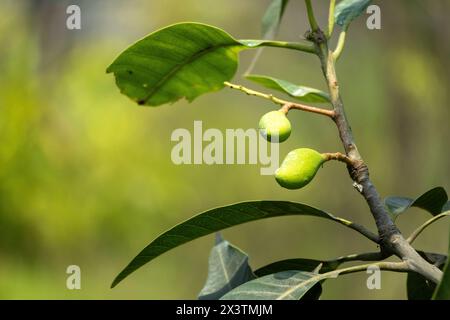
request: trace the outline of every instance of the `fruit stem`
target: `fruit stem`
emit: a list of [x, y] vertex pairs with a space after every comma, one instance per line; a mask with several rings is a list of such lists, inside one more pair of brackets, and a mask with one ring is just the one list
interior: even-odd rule
[[338, 153], [326, 153], [322, 154], [324, 157], [326, 162], [327, 161], [334, 160], [342, 162], [347, 164], [347, 165], [352, 167], [355, 166], [355, 160], [354, 160], [347, 156], [341, 153], [337, 152]]
[[279, 110], [287, 114], [291, 109], [295, 109], [307, 112], [323, 115], [329, 117], [333, 119], [335, 114], [333, 110], [324, 109], [310, 106], [292, 102], [277, 98], [271, 94], [267, 94], [250, 89], [245, 87], [241, 85], [233, 84], [229, 82], [224, 82], [224, 85], [232, 89], [238, 90], [243, 92], [249, 95], [258, 97], [266, 99], [271, 101], [274, 103], [282, 106], [283, 107]]

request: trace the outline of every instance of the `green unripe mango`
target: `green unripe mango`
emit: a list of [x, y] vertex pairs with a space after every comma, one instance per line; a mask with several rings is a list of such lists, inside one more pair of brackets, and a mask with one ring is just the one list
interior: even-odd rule
[[299, 148], [288, 153], [288, 154], [282, 163], [279, 169], [276, 170], [275, 175], [276, 180], [282, 187], [293, 190], [302, 188], [312, 181], [312, 180], [321, 166], [326, 160], [323, 155], [314, 150], [305, 148]]
[[285, 113], [281, 111], [272, 111], [262, 116], [259, 122], [259, 128], [261, 131], [261, 133], [267, 141], [272, 142], [277, 139], [278, 142], [282, 142], [288, 139], [291, 133], [291, 124], [287, 117]]

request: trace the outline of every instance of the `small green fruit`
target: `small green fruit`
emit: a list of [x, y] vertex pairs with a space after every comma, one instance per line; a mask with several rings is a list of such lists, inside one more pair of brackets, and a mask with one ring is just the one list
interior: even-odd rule
[[314, 150], [305, 148], [301, 148], [289, 152], [279, 169], [275, 173], [275, 177], [278, 183], [283, 187], [289, 189], [299, 189], [305, 186], [313, 179], [321, 165], [326, 161], [325, 157], [321, 154]]
[[281, 111], [273, 111], [265, 114], [260, 120], [259, 127], [262, 134], [267, 141], [271, 142], [276, 141], [280, 143], [288, 139], [291, 133], [291, 125], [285, 113]]

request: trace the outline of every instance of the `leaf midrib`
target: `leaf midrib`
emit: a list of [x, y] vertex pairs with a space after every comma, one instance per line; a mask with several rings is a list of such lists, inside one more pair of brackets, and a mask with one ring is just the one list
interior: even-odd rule
[[153, 86], [148, 94], [145, 98], [139, 100], [137, 103], [143, 105], [147, 103], [149, 99], [153, 97], [156, 92], [168, 81], [179, 71], [185, 66], [196, 60], [206, 54], [210, 52], [219, 48], [229, 47], [236, 46], [241, 46], [238, 42], [231, 44], [227, 44], [214, 46], [210, 46], [197, 52], [180, 63], [178, 64], [171, 70]]
[[230, 283], [230, 278], [228, 272], [226, 268], [225, 261], [224, 261], [222, 252], [219, 252], [219, 258], [221, 266], [224, 272], [224, 276], [226, 280], [226, 284], [229, 289], [232, 289]]

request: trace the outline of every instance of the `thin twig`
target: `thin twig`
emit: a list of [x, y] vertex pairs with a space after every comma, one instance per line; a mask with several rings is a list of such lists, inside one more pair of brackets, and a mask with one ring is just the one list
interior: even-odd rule
[[407, 238], [407, 243], [408, 241], [411, 245], [415, 240], [428, 226], [444, 217], [449, 216], [450, 216], [450, 211], [447, 211], [437, 215], [431, 219], [430, 219], [424, 223], [424, 224], [419, 227]]
[[305, 281], [302, 282], [297, 285], [292, 287], [281, 296], [276, 299], [280, 300], [287, 296], [297, 289], [306, 287], [312, 283], [316, 283], [322, 280], [330, 278], [335, 278], [341, 275], [354, 273], [359, 272], [366, 271], [370, 268], [377, 267], [381, 270], [396, 272], [407, 272], [412, 270], [409, 267], [408, 263], [403, 261], [404, 262], [379, 262], [375, 263], [356, 266], [340, 269], [325, 273], [314, 276]]
[[337, 46], [335, 50], [332, 54], [333, 58], [337, 61], [340, 57], [342, 53], [345, 46], [346, 37], [347, 33], [347, 26], [346, 28], [342, 30], [339, 36], [338, 42]]
[[404, 262], [376, 262], [378, 263], [367, 264], [356, 266], [340, 269], [326, 273], [322, 274], [324, 278], [328, 278], [334, 275], [338, 276], [338, 275], [355, 273], [356, 272], [365, 271], [369, 268], [375, 266], [382, 270], [397, 272], [407, 272], [412, 270], [409, 267], [408, 263]]
[[[365, 252], [367, 253], [353, 254], [347, 255], [324, 261], [324, 263], [332, 264], [335, 263], [342, 263], [358, 261], [381, 261], [387, 259], [393, 255], [389, 253], [384, 254], [380, 252]], [[445, 255], [438, 254], [434, 253], [419, 251], [419, 254], [425, 258], [428, 262], [436, 265], [443, 262], [443, 259], [445, 263]]]
[[271, 47], [290, 49], [315, 54], [316, 52], [313, 44], [307, 41], [297, 42], [278, 41], [272, 40], [250, 40], [247, 39], [243, 40], [238, 40], [246, 46], [250, 48]]
[[312, 31], [317, 31], [319, 28], [316, 20], [315, 17], [311, 2], [310, 0], [305, 0], [306, 5], [307, 9], [308, 17], [309, 21]]
[[243, 92], [249, 95], [258, 97], [266, 99], [271, 101], [274, 103], [282, 106], [282, 111], [287, 112], [291, 109], [295, 109], [327, 116], [328, 117], [333, 118], [334, 114], [334, 111], [305, 105], [284, 100], [276, 97], [271, 94], [267, 94], [256, 91], [245, 87], [240, 85], [233, 84], [229, 82], [224, 82], [224, 85], [232, 89], [238, 90]]
[[344, 218], [336, 217], [333, 216], [333, 220], [360, 233], [368, 239], [378, 244], [380, 241], [379, 236], [369, 230], [365, 227], [361, 225], [345, 219]]
[[379, 261], [383, 260], [387, 258], [387, 256], [383, 255], [379, 252], [367, 252], [369, 253], [353, 254], [339, 257], [331, 260], [328, 260], [325, 262], [329, 263], [333, 263], [337, 262], [340, 263], [356, 261]]
[[335, 10], [335, 6], [336, 0], [331, 0], [330, 3], [329, 11], [328, 26], [328, 33], [327, 35], [330, 39], [333, 33], [335, 22], [335, 15], [334, 17]]

